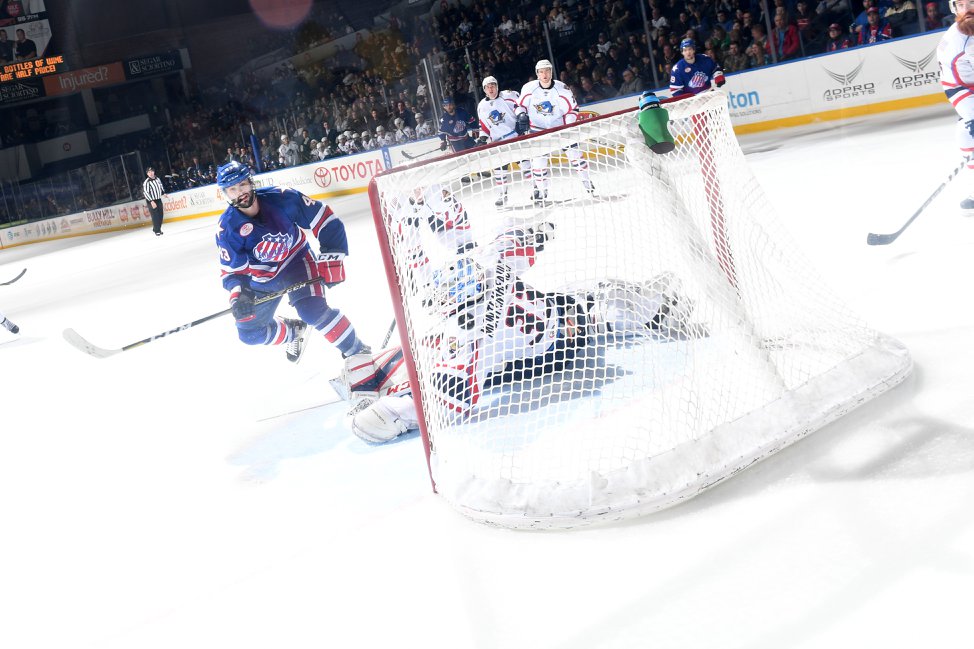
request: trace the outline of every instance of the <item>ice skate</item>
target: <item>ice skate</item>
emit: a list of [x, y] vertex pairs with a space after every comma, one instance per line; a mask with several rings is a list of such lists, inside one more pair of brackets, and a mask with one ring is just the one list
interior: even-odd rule
[[1, 324], [9, 331], [13, 334], [19, 334], [19, 327], [8, 319], [5, 318]]
[[960, 204], [961, 213], [965, 216], [974, 216], [974, 193], [972, 195], [962, 200]]
[[292, 330], [292, 340], [285, 345], [286, 356], [289, 361], [296, 364], [301, 361], [307, 342], [306, 332], [307, 328], [307, 324], [301, 320], [291, 319], [285, 319], [284, 321]]
[[595, 189], [593, 181], [588, 180], [583, 181], [583, 186], [585, 190], [589, 195], [594, 194]]
[[507, 197], [506, 193], [500, 195], [497, 199], [494, 204], [497, 207], [504, 207], [507, 203]]
[[548, 194], [547, 190], [536, 189], [533, 191], [532, 199], [536, 205], [545, 205], [548, 201]]

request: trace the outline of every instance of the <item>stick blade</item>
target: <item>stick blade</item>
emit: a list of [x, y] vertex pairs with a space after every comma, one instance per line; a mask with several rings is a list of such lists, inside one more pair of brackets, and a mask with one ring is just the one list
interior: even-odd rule
[[18, 275], [12, 279], [8, 281], [2, 283], [0, 286], [3, 286], [12, 284], [17, 281], [22, 277], [23, 277], [26, 272], [27, 269], [25, 267]]
[[63, 330], [63, 338], [70, 344], [81, 351], [94, 357], [103, 359], [119, 353], [120, 350], [109, 350], [101, 348], [92, 344], [71, 328]]
[[887, 245], [895, 240], [897, 236], [896, 234], [883, 234], [869, 233], [867, 237], [867, 245]]

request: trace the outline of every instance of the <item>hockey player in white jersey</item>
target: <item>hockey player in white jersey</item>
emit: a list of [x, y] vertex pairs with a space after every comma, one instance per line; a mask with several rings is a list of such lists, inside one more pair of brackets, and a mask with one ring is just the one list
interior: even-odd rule
[[[676, 339], [691, 331], [689, 303], [677, 294], [678, 280], [669, 272], [643, 283], [606, 281], [578, 294], [540, 292], [521, 279], [521, 274], [532, 266], [554, 233], [554, 225], [542, 221], [533, 227], [513, 227], [471, 254], [454, 258], [435, 274], [426, 302], [443, 322], [442, 329], [422, 340], [423, 353], [432, 359], [429, 382], [432, 392], [428, 406], [465, 418], [475, 412], [482, 401], [489, 409], [489, 389], [497, 385], [564, 371], [570, 367], [580, 350], [600, 338], [624, 341], [643, 334]], [[402, 370], [397, 378], [382, 374], [377, 382], [387, 387], [383, 396], [355, 414], [351, 422], [354, 433], [365, 441], [382, 444], [419, 425], [410, 385]], [[375, 359], [376, 366], [383, 366], [383, 357]]]
[[[955, 21], [942, 36], [937, 50], [941, 73], [941, 83], [947, 97], [960, 117], [956, 127], [956, 135], [958, 144], [965, 157], [974, 155], [974, 37], [974, 0], [950, 0], [949, 5], [955, 16]], [[974, 192], [960, 203], [960, 207], [965, 214], [974, 216]], [[968, 169], [974, 169], [974, 157], [967, 164]]]
[[[478, 104], [478, 116], [481, 133], [491, 142], [514, 138], [519, 135], [517, 128], [517, 114], [526, 112], [519, 106], [519, 96], [517, 92], [508, 90], [500, 91], [497, 79], [492, 76], [486, 76], [482, 83], [485, 96]], [[497, 198], [495, 205], [499, 207], [507, 202], [507, 186], [509, 182], [509, 165], [493, 169], [493, 179]]]
[[[553, 67], [549, 60], [539, 60], [536, 65], [537, 80], [527, 82], [521, 89], [519, 103], [528, 116], [531, 134], [558, 126], [575, 123], [578, 118], [578, 107], [572, 92], [563, 82], [553, 79]], [[548, 156], [537, 156], [527, 163], [534, 181], [533, 197], [536, 202], [546, 201], [550, 183], [548, 165]], [[575, 145], [567, 148], [565, 151], [571, 165], [579, 175], [587, 192], [594, 193], [594, 186], [590, 178], [588, 164], [579, 148]]]

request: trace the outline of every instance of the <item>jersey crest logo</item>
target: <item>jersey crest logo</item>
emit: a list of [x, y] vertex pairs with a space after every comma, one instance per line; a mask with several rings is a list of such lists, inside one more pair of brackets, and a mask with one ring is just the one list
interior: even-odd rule
[[274, 234], [265, 234], [260, 242], [253, 249], [254, 255], [260, 262], [280, 262], [287, 258], [293, 242], [290, 235], [282, 233], [276, 233]]
[[488, 114], [488, 118], [490, 122], [496, 126], [503, 122], [504, 118], [500, 111], [495, 109]]
[[538, 112], [543, 115], [552, 115], [554, 108], [553, 104], [549, 101], [544, 101], [539, 103], [535, 103], [534, 106], [537, 111]]
[[240, 228], [239, 232], [240, 236], [245, 237], [249, 235], [253, 231], [254, 227], [252, 223], [244, 223]]

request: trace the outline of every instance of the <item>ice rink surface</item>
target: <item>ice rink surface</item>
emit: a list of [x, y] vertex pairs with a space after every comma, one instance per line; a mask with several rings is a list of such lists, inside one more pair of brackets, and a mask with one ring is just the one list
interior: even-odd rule
[[[826, 428], [685, 504], [632, 522], [568, 532], [510, 532], [467, 521], [432, 492], [420, 440], [415, 434], [385, 446], [368, 446], [352, 435], [327, 380], [339, 372], [339, 355], [316, 337], [299, 367], [289, 366], [281, 348], [249, 348], [238, 342], [231, 318], [222, 318], [102, 361], [84, 355], [61, 339], [69, 326], [99, 346], [116, 348], [226, 308], [214, 242], [215, 218], [168, 224], [161, 239], [142, 230], [0, 250], [0, 282], [28, 268], [20, 282], [0, 289], [0, 309], [22, 328], [19, 338], [0, 330], [0, 490], [3, 494], [0, 540], [0, 646], [15, 649], [63, 647], [108, 649], [370, 647], [584, 649], [661, 647], [721, 648], [968, 647], [974, 634], [974, 364], [974, 307], [967, 294], [974, 271], [974, 220], [959, 216], [956, 203], [974, 188], [974, 174], [962, 174], [893, 245], [867, 247], [866, 233], [896, 231], [957, 164], [953, 110], [944, 106], [742, 137], [746, 157], [789, 230], [840, 295], [873, 326], [904, 341], [914, 356], [915, 372], [905, 383]], [[377, 346], [393, 317], [366, 199], [362, 195], [331, 203], [350, 231], [349, 281], [328, 294], [368, 341]]]

